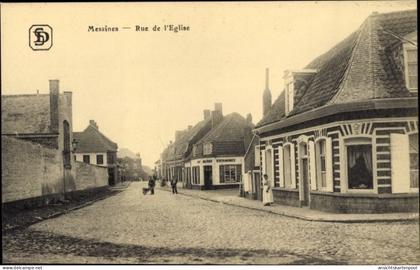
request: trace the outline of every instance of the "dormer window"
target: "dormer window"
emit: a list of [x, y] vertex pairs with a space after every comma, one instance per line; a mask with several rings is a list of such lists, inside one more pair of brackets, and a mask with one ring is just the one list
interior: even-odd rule
[[407, 89], [411, 91], [416, 91], [417, 93], [418, 87], [418, 74], [417, 51], [417, 37], [417, 31], [416, 31], [404, 37], [407, 42], [403, 43], [404, 57], [405, 80]]
[[285, 71], [284, 76], [285, 88], [285, 112], [287, 116], [294, 108], [295, 96], [296, 94], [295, 83], [304, 82], [306, 85], [310, 78], [318, 71], [314, 69], [304, 69], [302, 70], [295, 70], [291, 71], [289, 70]]
[[212, 152], [212, 143], [205, 143], [203, 146], [203, 154], [206, 155], [210, 155]]
[[418, 74], [417, 53], [417, 49], [414, 45], [408, 44], [404, 44], [405, 72], [406, 86], [408, 90], [413, 91], [417, 91], [418, 89]]

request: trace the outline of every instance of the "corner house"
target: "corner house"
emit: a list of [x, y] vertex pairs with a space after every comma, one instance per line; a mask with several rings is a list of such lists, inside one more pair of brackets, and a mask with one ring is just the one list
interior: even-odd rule
[[417, 43], [417, 16], [415, 10], [381, 14], [373, 14], [367, 18], [360, 28], [330, 50], [313, 61], [302, 70], [285, 71], [285, 88], [283, 93], [272, 106], [255, 128], [260, 137], [260, 150], [262, 173], [267, 173], [274, 185], [274, 201], [282, 204], [345, 213], [371, 213], [405, 211], [418, 211], [418, 112]]
[[242, 176], [242, 170], [243, 158], [247, 146], [251, 140], [253, 126], [250, 114], [246, 119], [237, 113], [231, 113], [223, 118], [221, 106], [216, 108], [212, 113], [212, 129], [200, 140], [194, 145], [191, 160], [186, 166], [190, 168], [191, 174], [191, 186], [195, 189], [213, 189], [239, 187]]

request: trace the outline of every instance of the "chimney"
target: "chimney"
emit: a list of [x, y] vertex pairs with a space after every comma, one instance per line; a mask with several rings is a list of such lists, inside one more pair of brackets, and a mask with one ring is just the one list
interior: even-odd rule
[[211, 113], [210, 110], [207, 109], [203, 111], [204, 119], [205, 120], [211, 117]]
[[266, 68], [265, 88], [265, 89], [263, 93], [263, 116], [265, 116], [269, 111], [271, 107], [272, 99], [271, 92], [269, 88], [269, 70], [270, 69]]
[[180, 138], [183, 132], [179, 130], [178, 130], [176, 131], [175, 132], [175, 141], [178, 141]]
[[191, 130], [192, 129], [192, 125], [188, 125], [188, 130]]
[[215, 103], [215, 111], [219, 111], [222, 116], [223, 116], [222, 107], [222, 103]]
[[58, 133], [59, 131], [59, 80], [49, 80], [50, 100], [50, 131], [53, 133]]
[[252, 117], [251, 113], [248, 113], [246, 117], [246, 120], [248, 124], [252, 124]]
[[96, 122], [97, 121], [91, 120], [89, 122], [90, 125], [97, 129], [98, 129], [98, 126]]

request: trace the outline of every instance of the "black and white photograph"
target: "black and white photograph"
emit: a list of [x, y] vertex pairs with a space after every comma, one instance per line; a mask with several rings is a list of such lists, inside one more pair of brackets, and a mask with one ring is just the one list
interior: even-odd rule
[[2, 269], [21, 270], [62, 269], [64, 265], [109, 265], [113, 268], [196, 266], [266, 266], [284, 268], [301, 266], [320, 269], [326, 266], [389, 270], [393, 269], [416, 270], [420, 265], [419, 211], [417, 1], [333, 1], [107, 2], [1, 3], [1, 141]]

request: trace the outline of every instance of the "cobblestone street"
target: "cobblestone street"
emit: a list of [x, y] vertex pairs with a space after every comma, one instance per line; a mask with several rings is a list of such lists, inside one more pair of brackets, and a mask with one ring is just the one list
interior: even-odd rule
[[143, 195], [141, 191], [144, 183], [135, 182], [130, 185], [128, 189], [116, 195], [61, 216], [38, 223], [24, 230], [19, 230], [3, 235], [3, 261], [7, 263], [136, 263], [239, 264], [414, 264], [420, 264], [419, 235], [419, 226], [418, 221], [385, 223], [341, 223], [313, 222], [290, 218], [268, 213], [231, 206], [181, 195], [173, 195], [168, 191], [157, 190], [154, 196]]

